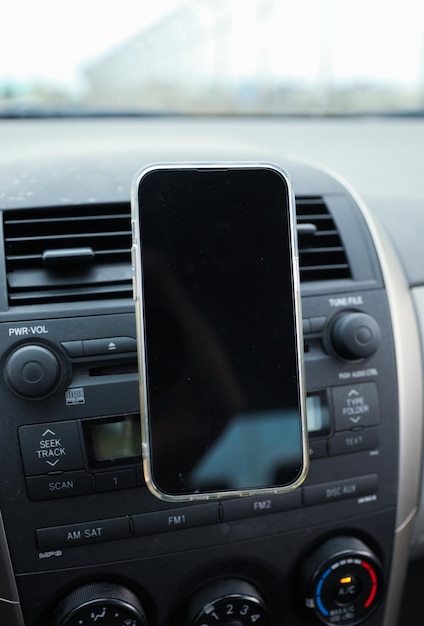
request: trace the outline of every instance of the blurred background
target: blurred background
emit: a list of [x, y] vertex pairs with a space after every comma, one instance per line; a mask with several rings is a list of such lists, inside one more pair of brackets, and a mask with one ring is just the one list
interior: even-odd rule
[[113, 4], [91, 0], [80, 1], [24, 0], [1, 8], [0, 63], [0, 113], [51, 112], [155, 113], [329, 115], [367, 113], [385, 113], [420, 114], [424, 112], [424, 2], [419, 0], [152, 0], [150, 7], [147, 1], [122, 0]]

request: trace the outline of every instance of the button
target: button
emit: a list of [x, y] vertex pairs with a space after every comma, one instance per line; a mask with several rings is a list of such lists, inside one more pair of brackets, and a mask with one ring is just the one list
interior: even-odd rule
[[[336, 599], [337, 604], [342, 605], [350, 604], [357, 601], [362, 589], [361, 583], [358, 577], [345, 572], [344, 575], [339, 577], [334, 588], [333, 593]], [[347, 565], [348, 571], [349, 573], [349, 565]]]
[[72, 341], [62, 342], [61, 344], [67, 353], [71, 358], [75, 358], [82, 357], [83, 355], [83, 342], [80, 340], [76, 341]]
[[379, 435], [378, 428], [367, 428], [359, 431], [336, 433], [329, 441], [329, 455], [340, 455], [374, 449], [378, 448], [379, 442]]
[[321, 458], [328, 456], [327, 445], [327, 441], [325, 440], [316, 441], [310, 437], [309, 442], [309, 456], [311, 460]]
[[32, 476], [27, 478], [27, 487], [30, 499], [36, 501], [88, 494], [93, 492], [92, 476], [80, 470], [75, 472], [66, 472], [58, 474], [42, 476]]
[[219, 522], [219, 506], [217, 502], [208, 504], [196, 505], [192, 506], [137, 515], [132, 516], [134, 527], [134, 535], [137, 536], [190, 528], [217, 523]]
[[322, 331], [323, 330], [326, 323], [326, 317], [322, 316], [323, 317], [314, 317], [310, 318], [310, 324], [311, 332], [314, 333], [318, 333]]
[[141, 486], [145, 487], [146, 483], [145, 484], [144, 473], [142, 468], [140, 465], [135, 469], [137, 484], [137, 486]]
[[41, 398], [52, 394], [57, 388], [60, 381], [61, 373], [61, 366], [55, 354], [49, 348], [39, 345], [25, 345], [17, 348], [8, 358], [5, 364], [5, 381], [12, 392], [19, 396], [30, 399]]
[[316, 505], [373, 494], [378, 490], [378, 474], [371, 474], [364, 476], [324, 483], [318, 485], [308, 486], [303, 488], [303, 501], [306, 506]]
[[95, 521], [40, 529], [36, 530], [36, 536], [38, 545], [40, 550], [52, 550], [60, 548], [68, 548], [82, 545], [106, 542], [109, 541], [129, 538], [131, 535], [129, 517], [122, 517], [118, 518]]
[[272, 494], [267, 496], [242, 498], [242, 499], [227, 500], [222, 502], [223, 518], [225, 522], [252, 517], [256, 517], [302, 507], [301, 489], [298, 489], [290, 493], [284, 494]]
[[377, 387], [374, 382], [337, 387], [332, 388], [332, 393], [334, 410], [335, 430], [347, 430], [357, 426], [373, 426], [379, 424], [379, 408]]
[[99, 473], [95, 475], [95, 489], [97, 492], [118, 490], [121, 489], [131, 488], [136, 486], [136, 475], [135, 470], [131, 469], [126, 470], [122, 470], [114, 472]]
[[24, 467], [26, 475], [42, 474], [53, 471], [61, 471], [73, 469], [79, 469], [83, 467], [83, 462], [78, 430], [77, 421], [66, 421], [34, 425], [23, 426], [19, 428], [19, 437]]
[[111, 337], [113, 338], [92, 339], [83, 341], [84, 356], [96, 356], [117, 353], [136, 352], [137, 348], [137, 343], [135, 338], [129, 337]]
[[311, 332], [311, 328], [310, 321], [309, 319], [304, 319], [302, 320], [303, 334], [308, 334]]

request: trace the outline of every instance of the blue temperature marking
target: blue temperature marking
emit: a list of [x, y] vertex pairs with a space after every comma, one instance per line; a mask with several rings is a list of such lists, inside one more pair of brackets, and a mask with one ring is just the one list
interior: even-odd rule
[[329, 613], [325, 608], [322, 602], [321, 597], [321, 593], [323, 585], [326, 579], [332, 571], [332, 569], [328, 568], [323, 574], [321, 578], [318, 583], [316, 591], [316, 603], [318, 607], [318, 608], [323, 615], [327, 616], [330, 614]]

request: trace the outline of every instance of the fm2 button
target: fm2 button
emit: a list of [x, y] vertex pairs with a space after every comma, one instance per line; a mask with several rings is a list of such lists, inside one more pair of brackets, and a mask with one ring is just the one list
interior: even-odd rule
[[47, 424], [23, 426], [19, 428], [19, 436], [24, 468], [26, 476], [44, 474], [54, 471], [60, 471], [80, 469], [84, 466], [78, 431], [77, 421], [67, 421]]

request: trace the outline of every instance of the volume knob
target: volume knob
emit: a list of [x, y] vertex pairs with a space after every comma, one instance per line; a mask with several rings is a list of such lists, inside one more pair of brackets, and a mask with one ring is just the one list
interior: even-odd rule
[[347, 312], [336, 318], [330, 329], [330, 339], [332, 347], [337, 354], [344, 359], [351, 360], [356, 360], [368, 357], [376, 352], [381, 342], [381, 330], [377, 321], [371, 316], [365, 313], [357, 312]]
[[12, 352], [7, 359], [5, 365], [4, 377], [8, 386], [14, 394], [27, 399], [45, 398], [55, 392], [60, 382], [62, 371], [61, 365], [58, 358], [54, 352], [46, 346], [34, 344], [28, 344], [19, 347]]

